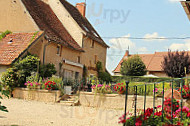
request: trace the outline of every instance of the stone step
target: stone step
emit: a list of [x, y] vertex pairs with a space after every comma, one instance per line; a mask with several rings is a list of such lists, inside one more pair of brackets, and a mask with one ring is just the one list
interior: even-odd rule
[[60, 104], [66, 106], [73, 106], [74, 104], [74, 102], [72, 101], [60, 101]]
[[67, 99], [67, 101], [75, 101], [75, 99], [71, 98], [72, 99]]

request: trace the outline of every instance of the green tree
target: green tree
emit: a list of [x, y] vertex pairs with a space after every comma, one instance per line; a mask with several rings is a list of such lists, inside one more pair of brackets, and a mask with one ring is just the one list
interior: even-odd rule
[[[185, 51], [179, 52], [178, 51], [174, 52], [168, 51], [168, 55], [164, 57], [164, 61], [162, 63], [162, 67], [165, 73], [170, 77], [177, 78], [181, 78], [185, 76], [185, 75], [190, 73], [189, 69], [190, 67], [190, 59], [189, 55]], [[186, 73], [185, 72], [185, 67], [186, 69]]]
[[130, 57], [122, 63], [121, 68], [121, 73], [122, 75], [133, 76], [142, 76], [146, 74], [146, 67], [142, 60], [141, 59], [138, 55], [133, 55], [135, 56]]

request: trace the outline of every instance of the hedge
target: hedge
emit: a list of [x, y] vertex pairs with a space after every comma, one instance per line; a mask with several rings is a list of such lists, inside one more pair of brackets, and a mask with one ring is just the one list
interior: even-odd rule
[[150, 77], [136, 76], [112, 76], [112, 81], [116, 83], [119, 82], [123, 81], [126, 80], [124, 81], [135, 82], [145, 82], [149, 83], [160, 82], [170, 80], [173, 78], [168, 78], [164, 77], [166, 78], [162, 77], [163, 78]]

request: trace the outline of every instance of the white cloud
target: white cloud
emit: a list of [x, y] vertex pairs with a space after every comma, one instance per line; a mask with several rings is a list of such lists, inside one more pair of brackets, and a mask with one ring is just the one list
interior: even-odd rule
[[[149, 34], [145, 34], [144, 38], [147, 39], [144, 41], [153, 41], [158, 40], [156, 41], [161, 41], [165, 40], [165, 37], [161, 36], [159, 36], [157, 32], [155, 32], [151, 34], [147, 33]], [[160, 39], [153, 39], [155, 38], [162, 38]]]
[[168, 0], [173, 3], [176, 2], [184, 1], [186, 0]]
[[186, 42], [184, 43], [174, 43], [170, 45], [169, 49], [173, 50], [171, 51], [182, 50], [190, 50], [190, 39], [188, 39], [184, 41]]
[[145, 47], [140, 47], [136, 46], [135, 42], [133, 42], [129, 39], [126, 37], [130, 37], [130, 34], [127, 35], [120, 38], [114, 38], [109, 41], [111, 46], [110, 45], [111, 49], [119, 50], [123, 51], [121, 50], [127, 50], [129, 47], [130, 52], [135, 53], [143, 53], [147, 52], [147, 48]]

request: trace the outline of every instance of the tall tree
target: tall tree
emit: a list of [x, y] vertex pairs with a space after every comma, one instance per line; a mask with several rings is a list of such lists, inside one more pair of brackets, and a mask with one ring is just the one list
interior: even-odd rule
[[133, 55], [135, 56], [130, 57], [125, 61], [122, 63], [121, 68], [121, 73], [122, 75], [133, 76], [142, 76], [146, 74], [146, 67], [142, 60], [141, 59], [138, 55]]
[[[178, 51], [174, 52], [168, 51], [168, 55], [164, 57], [164, 61], [162, 63], [162, 67], [165, 73], [170, 77], [177, 78], [181, 78], [185, 76], [185, 75], [186, 74], [190, 73], [189, 69], [190, 67], [190, 58], [187, 52], [184, 51], [180, 52]], [[185, 69], [186, 69], [186, 73], [185, 73]]]

